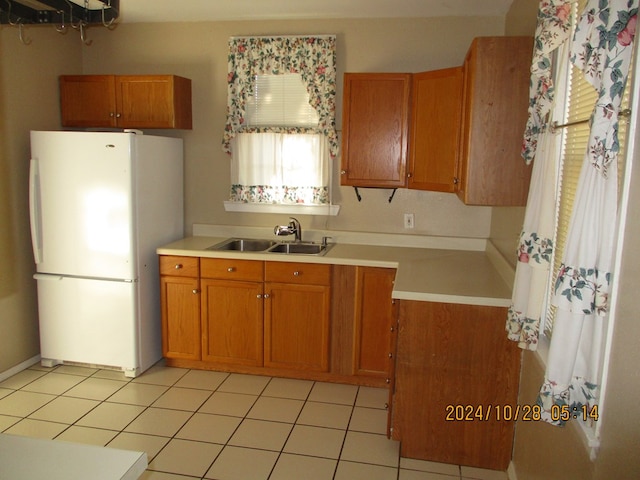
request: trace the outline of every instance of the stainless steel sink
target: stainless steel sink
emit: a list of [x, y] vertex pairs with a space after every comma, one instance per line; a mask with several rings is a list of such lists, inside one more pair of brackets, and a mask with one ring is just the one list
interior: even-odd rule
[[290, 254], [319, 255], [324, 255], [332, 246], [332, 244], [308, 242], [280, 242], [264, 239], [230, 238], [219, 243], [206, 248], [206, 250], [246, 252], [256, 252]]
[[277, 243], [271, 240], [255, 239], [231, 238], [212, 246], [208, 247], [207, 250], [226, 251], [257, 252], [261, 252], [265, 251]]
[[286, 243], [284, 242], [273, 245], [268, 251], [270, 253], [298, 254], [315, 255], [325, 254], [331, 245], [305, 242]]

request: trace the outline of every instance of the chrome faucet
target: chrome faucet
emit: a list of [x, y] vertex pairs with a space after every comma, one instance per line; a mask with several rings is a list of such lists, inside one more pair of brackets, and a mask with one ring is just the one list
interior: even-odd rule
[[295, 234], [295, 242], [301, 242], [302, 232], [301, 226], [299, 221], [295, 217], [290, 217], [290, 221], [288, 225], [280, 225], [275, 226], [274, 231], [274, 235], [288, 235]]

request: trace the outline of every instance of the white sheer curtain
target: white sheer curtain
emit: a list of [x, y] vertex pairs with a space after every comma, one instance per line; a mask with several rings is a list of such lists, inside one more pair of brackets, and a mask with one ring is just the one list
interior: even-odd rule
[[299, 203], [310, 204], [321, 204], [328, 203], [328, 190], [331, 158], [327, 139], [324, 135], [310, 134], [293, 134], [265, 132], [261, 133], [237, 133], [232, 142], [235, 160], [232, 164], [232, 200], [242, 202], [293, 204]]

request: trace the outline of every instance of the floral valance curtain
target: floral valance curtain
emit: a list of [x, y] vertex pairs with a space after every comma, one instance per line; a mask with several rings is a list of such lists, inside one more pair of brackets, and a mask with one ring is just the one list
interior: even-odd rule
[[[557, 278], [552, 301], [557, 308], [544, 381], [537, 401], [543, 408], [543, 419], [554, 424], [563, 424], [568, 417], [558, 414], [583, 407], [591, 408], [596, 404], [599, 392], [601, 355], [606, 317], [609, 307], [618, 200], [617, 182], [618, 128], [618, 114], [628, 74], [637, 16], [638, 0], [589, 0], [578, 21], [569, 59], [585, 76], [598, 92], [598, 98], [590, 120], [590, 138], [577, 188], [565, 252]], [[545, 75], [552, 72], [551, 56], [540, 54], [547, 38], [555, 42], [566, 34], [565, 22], [570, 21], [566, 7], [570, 2], [542, 0], [532, 71], [532, 89], [530, 114], [522, 155], [529, 161], [547, 163], [546, 134], [553, 97], [553, 87]], [[528, 268], [529, 274], [518, 274], [522, 261], [528, 265], [532, 256], [527, 252], [529, 234], [525, 234], [521, 246], [512, 306], [507, 324], [508, 337], [521, 343], [521, 347], [534, 349], [537, 342], [539, 322], [526, 322], [526, 312], [543, 302], [540, 285], [531, 285], [536, 282], [535, 268]], [[553, 214], [542, 210], [547, 200], [530, 193], [524, 228], [536, 232], [547, 224], [538, 220]], [[544, 175], [535, 175], [535, 167], [532, 182], [543, 180]], [[544, 191], [544, 187], [532, 184], [533, 191]], [[552, 33], [541, 27], [541, 21], [552, 28]], [[542, 65], [543, 75], [536, 75]], [[525, 225], [528, 219], [535, 220], [529, 225]], [[534, 235], [536, 240], [547, 235]], [[544, 251], [537, 247], [534, 252]]]
[[325, 36], [233, 37], [229, 39], [228, 71], [228, 90], [227, 119], [223, 139], [223, 150], [231, 154], [231, 141], [237, 133], [243, 130], [245, 117], [245, 103], [253, 88], [256, 75], [293, 73], [300, 74], [309, 94], [311, 106], [317, 111], [319, 118], [317, 132], [325, 135], [329, 143], [331, 156], [337, 156], [339, 144], [335, 127], [336, 63], [336, 38], [332, 35]]

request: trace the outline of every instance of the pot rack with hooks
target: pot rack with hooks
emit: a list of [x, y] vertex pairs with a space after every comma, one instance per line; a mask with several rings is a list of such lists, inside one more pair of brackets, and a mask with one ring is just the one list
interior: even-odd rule
[[110, 29], [116, 28], [115, 20], [119, 15], [119, 0], [0, 0], [0, 24], [7, 24], [18, 28], [20, 41], [27, 46], [32, 42], [25, 35], [24, 26], [29, 25], [53, 25], [57, 33], [66, 34], [70, 28], [79, 31], [82, 43], [89, 46], [92, 42], [86, 38], [86, 30], [91, 26], [100, 26]]

